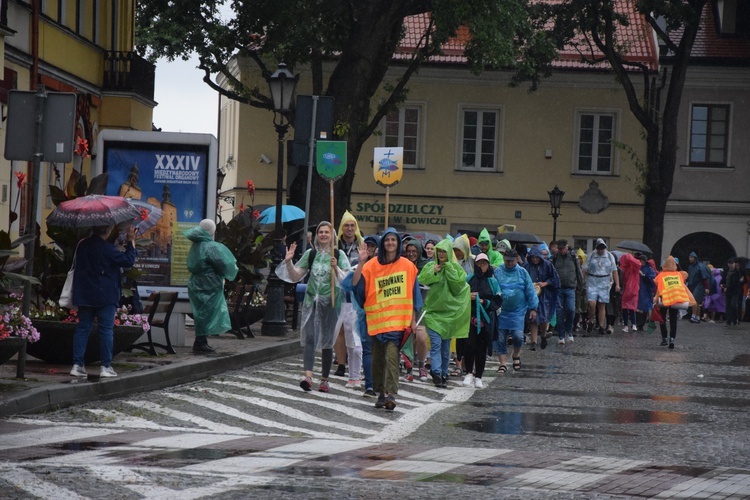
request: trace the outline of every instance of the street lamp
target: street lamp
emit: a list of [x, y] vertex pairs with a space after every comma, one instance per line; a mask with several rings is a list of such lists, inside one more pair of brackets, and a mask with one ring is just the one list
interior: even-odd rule
[[277, 178], [276, 191], [275, 219], [271, 269], [268, 277], [266, 289], [266, 297], [267, 305], [261, 331], [261, 335], [276, 336], [286, 335], [285, 307], [284, 298], [284, 282], [276, 276], [275, 269], [283, 260], [282, 223], [282, 201], [284, 157], [284, 138], [288, 130], [289, 122], [284, 115], [290, 110], [299, 75], [293, 75], [282, 61], [277, 70], [267, 78], [274, 107], [274, 124], [278, 137]]
[[553, 241], [557, 241], [556, 235], [557, 223], [557, 219], [560, 214], [560, 210], [563, 197], [565, 192], [559, 189], [559, 188], [556, 184], [552, 191], [548, 191], [551, 207], [551, 214], [550, 214], [553, 218]]

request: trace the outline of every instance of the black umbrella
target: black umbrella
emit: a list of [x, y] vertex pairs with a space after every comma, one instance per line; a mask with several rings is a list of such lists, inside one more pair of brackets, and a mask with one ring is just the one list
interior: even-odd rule
[[540, 244], [544, 242], [534, 234], [517, 231], [513, 231], [511, 232], [499, 233], [497, 236], [498, 240], [506, 239], [512, 243], [535, 244]]
[[652, 250], [646, 245], [640, 242], [629, 240], [623, 240], [616, 245], [616, 247], [625, 250], [644, 253], [649, 254], [653, 254]]
[[445, 238], [433, 233], [421, 231], [417, 232], [411, 233], [412, 238], [419, 239], [424, 246], [427, 240], [431, 240], [435, 243], [439, 242]]

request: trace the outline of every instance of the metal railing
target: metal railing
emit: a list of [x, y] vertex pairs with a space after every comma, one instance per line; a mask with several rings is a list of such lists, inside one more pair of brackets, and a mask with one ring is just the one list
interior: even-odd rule
[[152, 100], [154, 96], [155, 66], [133, 52], [107, 51], [105, 55], [104, 80], [103, 90], [132, 92]]

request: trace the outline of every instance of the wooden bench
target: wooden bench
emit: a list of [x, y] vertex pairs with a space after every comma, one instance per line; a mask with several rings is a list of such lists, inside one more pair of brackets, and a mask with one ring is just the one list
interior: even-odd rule
[[[134, 344], [126, 351], [131, 351], [135, 349], [141, 350], [155, 356], [157, 354], [156, 347], [163, 349], [169, 354], [176, 354], [171, 342], [169, 331], [169, 324], [171, 316], [178, 298], [178, 292], [152, 292], [146, 300], [150, 303], [144, 307], [144, 314], [148, 314], [148, 321], [151, 327], [147, 334], [148, 341]], [[153, 328], [159, 328], [164, 330], [165, 344], [157, 343], [153, 341], [152, 332]]]

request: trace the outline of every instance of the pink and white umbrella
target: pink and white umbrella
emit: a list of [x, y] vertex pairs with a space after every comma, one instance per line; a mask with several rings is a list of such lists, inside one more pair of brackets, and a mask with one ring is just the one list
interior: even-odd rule
[[133, 220], [141, 216], [141, 212], [130, 204], [125, 198], [118, 196], [94, 195], [88, 195], [60, 203], [50, 214], [47, 218], [47, 224], [56, 226], [76, 228], [77, 227], [87, 227], [116, 225], [127, 220]]

